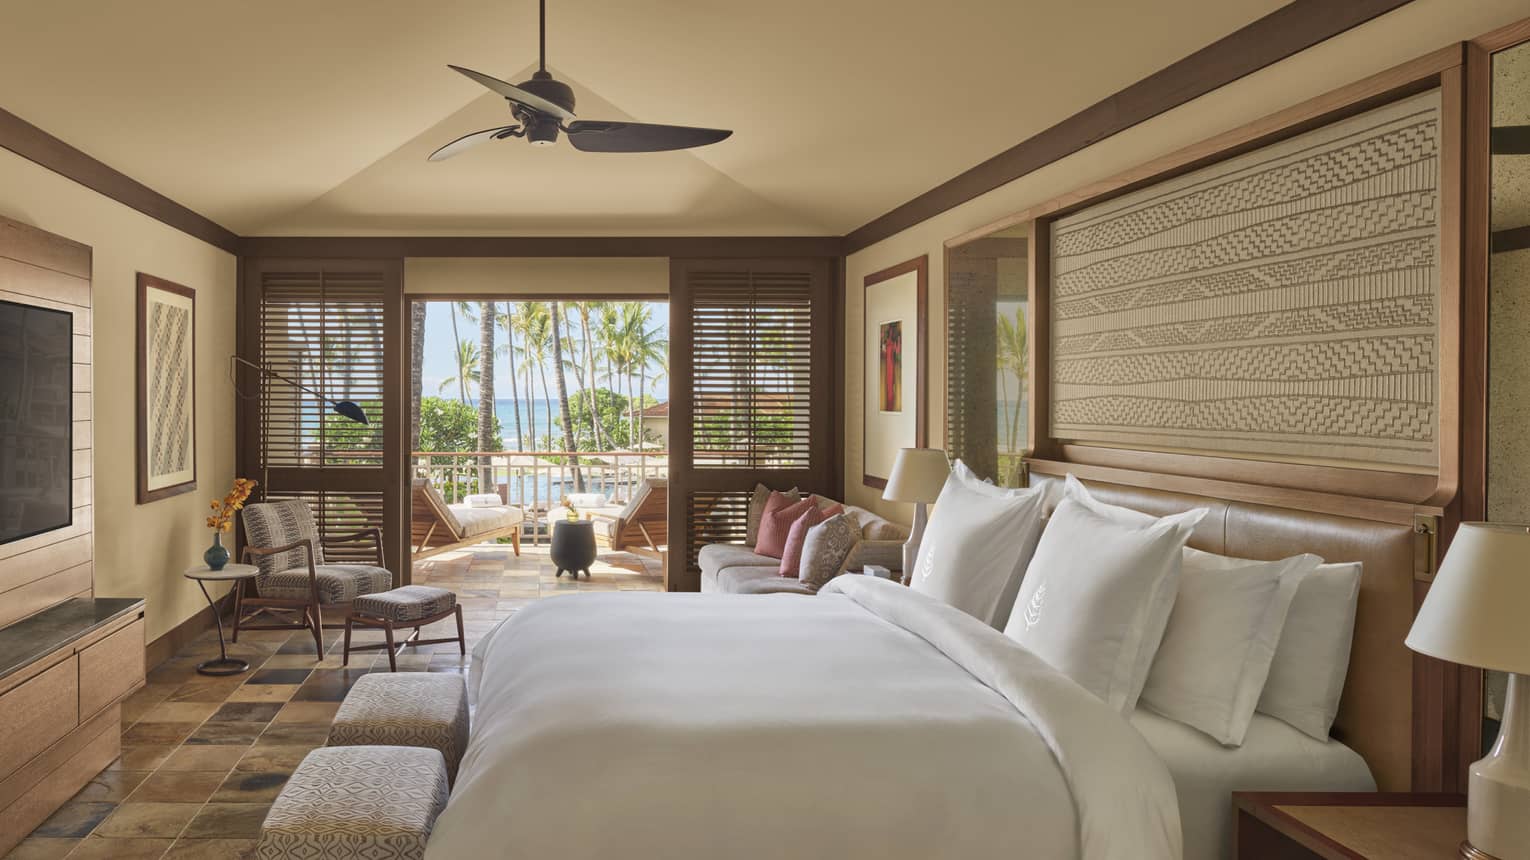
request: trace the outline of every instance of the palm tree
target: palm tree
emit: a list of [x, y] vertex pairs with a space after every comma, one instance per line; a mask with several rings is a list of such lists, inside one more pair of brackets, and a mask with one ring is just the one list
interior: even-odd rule
[[[494, 335], [495, 330], [494, 309], [492, 302], [481, 302], [478, 309], [479, 333], [480, 337], [479, 352], [483, 359], [480, 363], [478, 405], [478, 450], [482, 452], [497, 450], [503, 445], [503, 441], [494, 438], [495, 410], [493, 359], [495, 354]], [[481, 459], [479, 485], [481, 492], [486, 490], [490, 483], [492, 462], [490, 457], [486, 456]]]
[[496, 320], [505, 331], [507, 343], [500, 349], [508, 357], [509, 372], [517, 446], [519, 450], [526, 451], [525, 438], [521, 421], [520, 402], [515, 364], [514, 329], [509, 308], [511, 303], [507, 303], [506, 311], [496, 314]]
[[[591, 414], [593, 445], [596, 450], [606, 450], [602, 441], [603, 435], [600, 419], [596, 389], [596, 375], [594, 359], [594, 337], [591, 326], [591, 305], [595, 303], [581, 301], [574, 304], [580, 318], [584, 355], [579, 376], [581, 384], [587, 391]], [[581, 361], [576, 357], [575, 362]]]
[[636, 432], [633, 438], [634, 448], [640, 451], [644, 440], [643, 412], [646, 406], [646, 386], [649, 378], [648, 371], [650, 367], [656, 367], [655, 381], [667, 371], [668, 342], [660, 337], [661, 332], [658, 328], [646, 329], [646, 325], [651, 319], [651, 310], [643, 304], [641, 318], [642, 324], [632, 342], [632, 356], [639, 373], [639, 387], [636, 407]]
[[[524, 302], [518, 304], [515, 311], [511, 316], [511, 326], [521, 337], [522, 343], [519, 352], [525, 369], [526, 379], [528, 431], [534, 450], [539, 445], [536, 429], [534, 409], [535, 399], [532, 372], [533, 366], [540, 367], [545, 357], [547, 341], [547, 318], [545, 305], [540, 302]], [[546, 389], [544, 376], [544, 398]]]
[[466, 393], [469, 383], [477, 384], [480, 376], [480, 357], [478, 345], [468, 340], [462, 340], [457, 343], [456, 361], [458, 369], [458, 375], [443, 380], [438, 387], [438, 392], [443, 392], [449, 385], [456, 383], [462, 393], [462, 402], [466, 404]]
[[[562, 314], [559, 302], [554, 301], [550, 303], [550, 314], [552, 329], [552, 361], [555, 372], [564, 444], [564, 451], [572, 453], [575, 449], [571, 413], [564, 370], [561, 324]], [[574, 481], [576, 492], [584, 492], [584, 483], [577, 456], [572, 456]]]
[[[458, 303], [454, 302], [450, 305], [453, 340], [458, 346], [458, 374], [455, 378], [459, 386], [459, 394], [460, 402], [467, 404], [466, 375], [462, 360], [463, 352], [461, 347], [462, 343], [458, 329], [457, 315]], [[443, 382], [442, 388], [438, 388], [438, 391], [445, 387]]]
[[411, 305], [410, 376], [411, 403], [410, 408], [410, 454], [419, 449], [420, 429], [420, 412], [422, 396], [426, 314], [428, 305], [423, 301], [412, 301]]
[[[1020, 403], [1022, 399], [1028, 364], [1027, 335], [1024, 307], [1016, 307], [1014, 320], [1004, 316], [998, 316], [998, 341], [996, 354], [1001, 387], [1005, 404], [1005, 414], [1008, 421], [1008, 452], [1013, 453], [1017, 450], [1016, 445], [1019, 429]], [[1007, 376], [1010, 372], [1015, 375], [1021, 388], [1016, 394], [1012, 409], [1008, 394]]]

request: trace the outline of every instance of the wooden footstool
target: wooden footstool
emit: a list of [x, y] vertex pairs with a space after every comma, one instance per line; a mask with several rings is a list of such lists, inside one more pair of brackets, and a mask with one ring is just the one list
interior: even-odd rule
[[424, 857], [426, 844], [437, 818], [446, 805], [449, 792], [445, 764], [439, 752], [425, 747], [324, 747], [311, 750], [293, 774], [270, 809], [262, 826], [256, 856], [262, 860], [281, 860], [300, 857], [315, 860], [368, 857], [416, 860]]
[[465, 681], [461, 675], [453, 673], [406, 672], [395, 674], [369, 674], [358, 679], [346, 696], [334, 718], [327, 741], [329, 746], [414, 746], [434, 749], [443, 757], [449, 780], [453, 782], [469, 736], [469, 713]]
[[[453, 591], [428, 586], [410, 585], [378, 593], [357, 596], [353, 601], [345, 623], [343, 665], [348, 665], [350, 651], [387, 649], [391, 671], [397, 671], [396, 657], [409, 645], [425, 645], [458, 642], [461, 653], [465, 655], [465, 638], [462, 612]], [[422, 626], [448, 618], [456, 614], [457, 637], [426, 640], [419, 639]], [[386, 643], [351, 646], [352, 625], [383, 629]], [[413, 633], [401, 643], [395, 643], [394, 630], [400, 628], [413, 627]]]

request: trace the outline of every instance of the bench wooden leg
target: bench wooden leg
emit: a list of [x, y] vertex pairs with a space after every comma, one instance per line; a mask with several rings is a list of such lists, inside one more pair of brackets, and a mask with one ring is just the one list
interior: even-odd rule
[[458, 634], [458, 639], [459, 649], [462, 656], [466, 655], [464, 624], [462, 607], [459, 603], [455, 608], [456, 622]]
[[347, 667], [351, 647], [352, 627], [353, 621], [351, 617], [347, 616], [344, 627], [343, 650], [343, 656], [342, 665]]
[[390, 671], [397, 672], [396, 657], [396, 651], [393, 630], [394, 630], [392, 621], [387, 621], [384, 626], [384, 633], [387, 646], [390, 667]]
[[521, 529], [518, 525], [511, 536], [514, 555], [518, 558], [521, 554]]

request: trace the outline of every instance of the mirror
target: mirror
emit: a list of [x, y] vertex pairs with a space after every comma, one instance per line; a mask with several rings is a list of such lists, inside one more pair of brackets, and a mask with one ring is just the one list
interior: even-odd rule
[[1022, 484], [1021, 460], [1029, 445], [1028, 324], [1029, 222], [992, 232], [948, 247], [946, 259], [945, 331], [947, 355], [945, 437], [948, 455], [963, 460], [980, 477], [1004, 487]]
[[[1491, 254], [1489, 264], [1489, 352], [1487, 509], [1490, 522], [1530, 523], [1530, 336], [1530, 188], [1530, 43], [1524, 43], [1492, 55]], [[1484, 701], [1483, 744], [1486, 751], [1496, 738], [1507, 678], [1499, 672], [1487, 672]]]

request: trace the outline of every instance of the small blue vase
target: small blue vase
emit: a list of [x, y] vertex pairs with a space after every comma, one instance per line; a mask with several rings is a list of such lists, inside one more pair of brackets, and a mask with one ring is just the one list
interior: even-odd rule
[[204, 552], [204, 561], [209, 569], [213, 571], [218, 571], [223, 569], [230, 559], [230, 552], [222, 545], [221, 532], [214, 532], [214, 543]]

